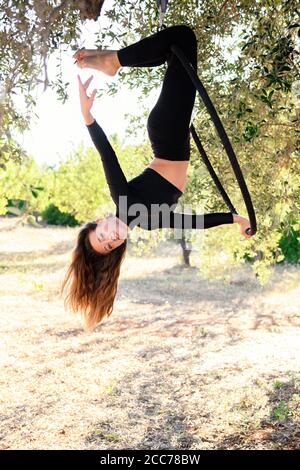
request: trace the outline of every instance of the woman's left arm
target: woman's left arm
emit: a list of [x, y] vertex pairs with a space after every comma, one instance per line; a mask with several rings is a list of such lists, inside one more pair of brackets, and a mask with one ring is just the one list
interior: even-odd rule
[[92, 115], [91, 110], [96, 93], [95, 88], [90, 96], [87, 95], [87, 89], [93, 77], [92, 75], [85, 83], [82, 83], [79, 75], [77, 75], [79, 83], [79, 90], [81, 110], [84, 119], [88, 130], [93, 142], [101, 157], [107, 183], [109, 187], [110, 193], [113, 200], [118, 208], [119, 202], [119, 196], [128, 196], [128, 184], [125, 176], [121, 168], [117, 157], [104, 132]]
[[106, 179], [110, 192], [112, 198], [117, 206], [119, 206], [119, 196], [128, 196], [128, 183], [119, 163], [118, 159], [103, 130], [95, 119], [91, 124], [87, 125], [87, 128], [94, 144], [99, 153], [100, 154]]

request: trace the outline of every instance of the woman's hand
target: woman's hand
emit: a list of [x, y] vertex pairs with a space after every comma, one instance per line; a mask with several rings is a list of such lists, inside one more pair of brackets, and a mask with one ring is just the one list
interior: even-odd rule
[[94, 101], [97, 91], [95, 88], [90, 96], [88, 96], [86, 91], [93, 78], [93, 76], [89, 77], [87, 81], [83, 84], [79, 75], [77, 75], [79, 83], [79, 89], [80, 101], [81, 111], [85, 120], [89, 122], [92, 118], [90, 111]]
[[240, 226], [240, 232], [244, 237], [248, 239], [251, 238], [252, 235], [251, 234], [247, 234], [246, 231], [247, 229], [251, 228], [251, 226], [249, 220], [246, 218], [237, 214], [233, 214], [234, 224], [235, 222], [238, 223]]

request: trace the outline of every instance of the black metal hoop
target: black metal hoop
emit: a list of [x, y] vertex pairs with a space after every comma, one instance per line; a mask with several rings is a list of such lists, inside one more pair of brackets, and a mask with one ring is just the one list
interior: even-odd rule
[[[196, 89], [199, 93], [210, 115], [219, 135], [230, 162], [240, 188], [248, 214], [251, 227], [246, 230], [247, 235], [254, 235], [257, 230], [256, 218], [254, 209], [250, 194], [247, 187], [243, 174], [234, 151], [224, 127], [216, 110], [205, 88], [192, 65], [188, 60], [182, 50], [176, 45], [172, 45], [171, 48], [172, 52], [178, 57], [191, 79]], [[229, 197], [222, 185], [211, 164], [192, 123], [190, 129], [190, 130], [196, 145], [203, 160], [219, 192], [227, 206], [232, 213], [238, 214]]]

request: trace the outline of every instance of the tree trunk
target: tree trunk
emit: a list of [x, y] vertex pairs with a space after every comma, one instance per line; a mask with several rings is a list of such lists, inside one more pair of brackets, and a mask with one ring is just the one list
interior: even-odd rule
[[185, 232], [183, 229], [182, 233], [182, 237], [180, 239], [180, 244], [182, 248], [183, 252], [183, 259], [184, 263], [186, 266], [190, 266], [190, 257], [191, 249], [189, 246], [188, 248], [189, 242], [188, 243], [185, 236]]
[[75, 5], [80, 11], [81, 20], [82, 19], [92, 19], [96, 21], [100, 15], [101, 11], [103, 5], [105, 0], [75, 0]]

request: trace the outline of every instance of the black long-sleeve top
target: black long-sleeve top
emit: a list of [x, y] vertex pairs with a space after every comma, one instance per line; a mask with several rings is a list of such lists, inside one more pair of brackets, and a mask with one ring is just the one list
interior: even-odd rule
[[116, 216], [122, 220], [131, 228], [138, 226], [144, 229], [149, 230], [161, 228], [193, 228], [204, 229], [220, 225], [233, 223], [233, 216], [231, 212], [223, 213], [197, 214], [186, 214], [174, 212], [179, 198], [183, 193], [179, 189], [153, 169], [148, 167], [141, 173], [129, 181], [127, 181], [118, 161], [117, 157], [106, 136], [103, 130], [99, 125], [95, 119], [92, 124], [86, 125], [93, 142], [101, 157], [106, 179], [111, 196], [116, 206]]

